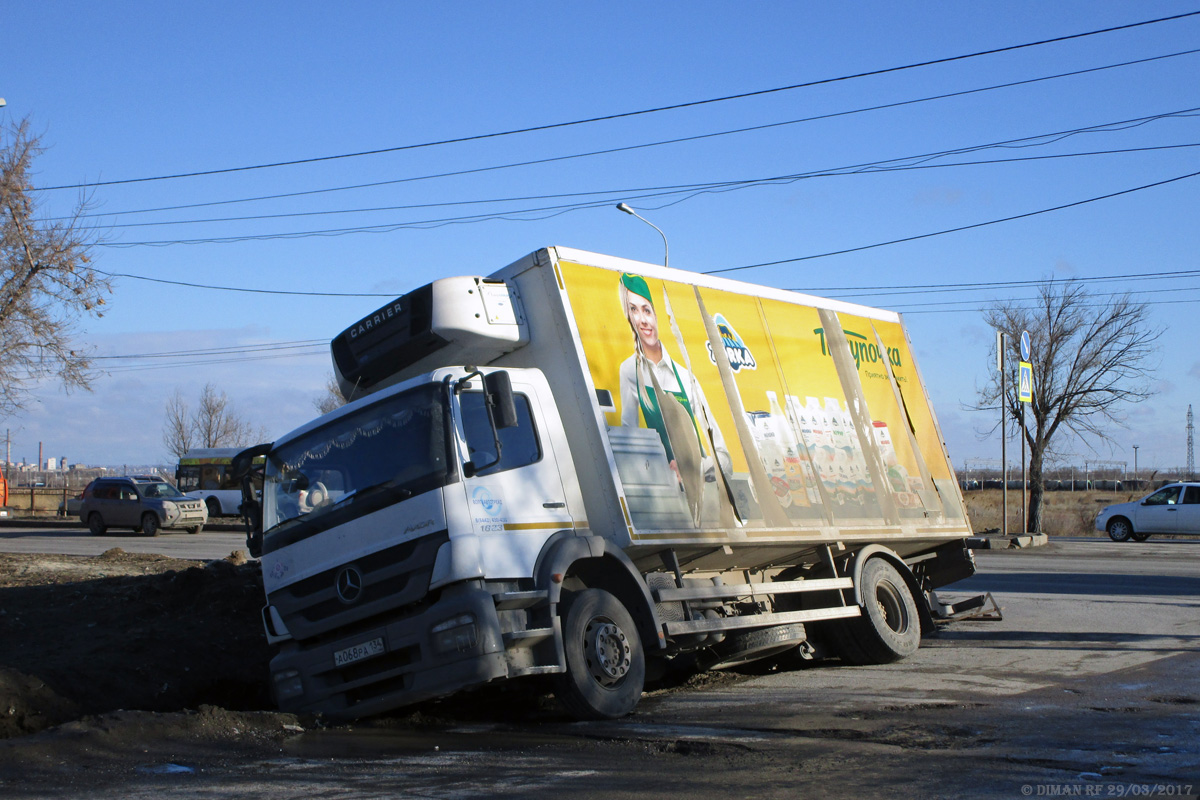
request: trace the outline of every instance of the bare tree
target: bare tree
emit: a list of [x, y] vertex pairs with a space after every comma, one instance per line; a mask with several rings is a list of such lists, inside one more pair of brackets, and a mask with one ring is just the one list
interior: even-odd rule
[[163, 432], [163, 441], [169, 452], [178, 457], [194, 447], [207, 448], [248, 446], [266, 440], [266, 430], [252, 425], [234, 409], [226, 393], [209, 383], [202, 389], [197, 408], [193, 412], [178, 390], [167, 400]]
[[[1092, 295], [1079, 281], [1072, 281], [1047, 281], [1038, 287], [1038, 298], [1031, 306], [1014, 301], [1002, 301], [984, 313], [987, 324], [1005, 333], [1013, 352], [1005, 354], [1008, 368], [1006, 397], [1001, 398], [999, 377], [994, 371], [989, 383], [979, 392], [977, 408], [994, 408], [1003, 401], [1012, 419], [1018, 419], [1025, 404], [1024, 434], [1029, 453], [1030, 488], [1027, 532], [1042, 531], [1043, 461], [1052, 438], [1064, 427], [1085, 440], [1110, 440], [1112, 427], [1122, 424], [1119, 405], [1139, 402], [1153, 395], [1147, 381], [1153, 366], [1150, 361], [1163, 330], [1150, 323], [1148, 305], [1133, 301], [1130, 296]], [[1033, 381], [1032, 403], [1019, 404], [1017, 378], [1020, 332], [1029, 331], [1031, 342]]]
[[323, 415], [335, 410], [346, 404], [346, 400], [342, 394], [335, 376], [331, 373], [327, 377], [324, 392], [313, 400], [313, 404], [319, 413]]
[[169, 399], [166, 404], [163, 434], [163, 441], [168, 450], [174, 457], [178, 458], [193, 448], [193, 444], [195, 439], [188, 404], [180, 391], [176, 391]]
[[53, 220], [39, 218], [31, 175], [32, 162], [42, 151], [38, 137], [29, 133], [27, 120], [0, 131], [0, 417], [22, 409], [34, 384], [44, 378], [55, 377], [67, 388], [90, 388], [92, 364], [87, 351], [74, 343], [80, 316], [103, 316], [101, 309], [112, 289], [107, 278], [90, 267], [90, 252], [96, 241], [95, 233], [83, 227], [80, 221], [87, 204], [80, 201], [69, 216]]

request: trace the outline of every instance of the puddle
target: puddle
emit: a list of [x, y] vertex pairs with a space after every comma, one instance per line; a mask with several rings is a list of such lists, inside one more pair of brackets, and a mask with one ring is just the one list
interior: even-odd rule
[[288, 756], [304, 759], [379, 759], [403, 756], [486, 751], [516, 751], [563, 744], [571, 741], [602, 740], [665, 742], [710, 742], [714, 744], [752, 745], [787, 737], [791, 734], [706, 726], [660, 725], [616, 721], [600, 722], [564, 723], [535, 727], [515, 727], [502, 724], [476, 725], [458, 725], [442, 729], [411, 729], [354, 727], [307, 732], [287, 740], [282, 747]]

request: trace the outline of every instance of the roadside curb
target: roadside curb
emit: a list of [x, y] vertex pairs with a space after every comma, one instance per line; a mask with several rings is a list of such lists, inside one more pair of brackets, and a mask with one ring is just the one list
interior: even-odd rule
[[997, 535], [987, 536], [978, 536], [970, 537], [966, 540], [968, 545], [972, 549], [1024, 549], [1034, 547], [1045, 546], [1050, 542], [1047, 534], [1026, 534], [1028, 535], [1006, 536]]
[[[33, 517], [27, 516], [13, 516], [0, 516], [0, 529], [13, 528], [34, 528], [87, 530], [87, 526], [76, 517], [42, 516]], [[205, 531], [214, 532], [227, 532], [244, 533], [244, 524], [231, 520], [205, 524]]]

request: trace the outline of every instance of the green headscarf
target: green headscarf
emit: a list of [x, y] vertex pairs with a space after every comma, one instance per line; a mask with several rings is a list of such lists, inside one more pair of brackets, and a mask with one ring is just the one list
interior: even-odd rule
[[644, 278], [638, 275], [627, 273], [622, 273], [620, 281], [627, 291], [634, 293], [645, 298], [650, 302], [652, 307], [654, 307], [654, 302], [648, 285]]

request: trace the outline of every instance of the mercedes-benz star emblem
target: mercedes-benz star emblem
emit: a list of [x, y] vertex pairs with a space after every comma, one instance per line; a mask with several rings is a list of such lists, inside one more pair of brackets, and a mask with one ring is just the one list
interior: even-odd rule
[[346, 566], [338, 574], [335, 581], [335, 586], [338, 598], [345, 604], [352, 604], [358, 601], [362, 597], [364, 586], [363, 576], [356, 566]]

